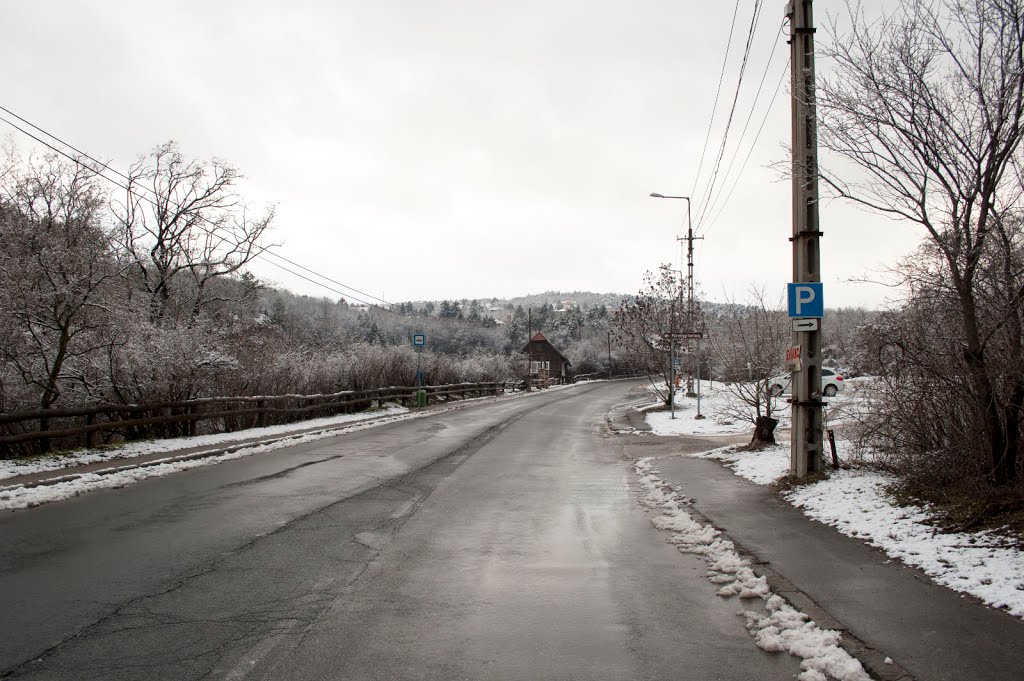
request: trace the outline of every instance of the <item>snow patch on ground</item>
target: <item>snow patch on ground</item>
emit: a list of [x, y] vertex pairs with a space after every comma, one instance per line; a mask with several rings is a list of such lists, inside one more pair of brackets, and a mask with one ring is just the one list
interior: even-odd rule
[[[81, 450], [64, 455], [40, 457], [29, 461], [0, 460], [0, 481], [18, 476], [64, 470], [93, 463], [124, 461], [124, 468], [102, 473], [78, 473], [68, 470], [67, 480], [37, 486], [13, 485], [0, 488], [0, 510], [20, 509], [74, 497], [91, 490], [122, 487], [148, 478], [166, 476], [177, 472], [305, 443], [407, 419], [413, 419], [462, 408], [476, 402], [495, 399], [489, 396], [462, 400], [426, 411], [413, 411], [397, 405], [386, 405], [378, 410], [321, 418], [274, 426], [218, 434], [129, 443], [115, 449], [99, 450]], [[194, 460], [172, 461], [175, 456], [193, 448], [222, 445], [231, 451]], [[497, 399], [519, 399], [571, 388], [573, 384], [551, 386], [547, 389], [506, 394]], [[137, 457], [166, 452], [167, 460], [157, 459], [141, 466], [131, 460]], [[300, 435], [299, 430], [312, 432]], [[252, 441], [248, 446], [242, 441]]]
[[641, 502], [645, 507], [662, 512], [651, 521], [656, 528], [674, 532], [669, 540], [682, 552], [702, 555], [708, 566], [708, 580], [720, 587], [718, 594], [723, 597], [738, 596], [742, 599], [764, 599], [767, 614], [744, 610], [747, 627], [759, 647], [770, 652], [786, 652], [802, 659], [799, 681], [824, 681], [831, 678], [840, 681], [870, 681], [860, 662], [839, 647], [840, 632], [821, 629], [804, 614], [791, 607], [781, 597], [772, 594], [764, 576], [756, 576], [747, 561], [738, 554], [734, 544], [713, 527], [697, 522], [685, 509], [691, 501], [676, 492], [660, 478], [649, 457], [636, 461], [635, 467], [642, 489]]
[[240, 440], [269, 438], [298, 430], [325, 428], [388, 416], [408, 414], [409, 410], [403, 407], [393, 406], [383, 409], [353, 414], [345, 414], [299, 422], [225, 433], [127, 443], [114, 449], [94, 450], [84, 449], [69, 454], [40, 457], [25, 461], [11, 460], [0, 461], [0, 480], [18, 476], [64, 469], [86, 464], [126, 459], [158, 453], [169, 453], [191, 448], [233, 443]]
[[724, 447], [699, 454], [698, 457], [719, 460], [724, 462], [737, 474], [760, 485], [768, 485], [789, 474], [790, 465], [790, 451], [788, 446], [777, 445], [757, 451], [742, 451], [736, 446]]
[[[701, 381], [700, 413], [704, 417], [697, 420], [698, 406], [696, 397], [687, 397], [684, 390], [676, 393], [674, 402], [676, 406], [675, 414], [676, 418], [672, 419], [670, 410], [660, 410], [662, 406], [658, 401], [639, 409], [646, 413], [646, 420], [655, 435], [669, 436], [678, 435], [723, 435], [749, 433], [753, 431], [753, 417], [750, 409], [722, 382]], [[776, 417], [780, 418], [780, 428], [789, 427], [789, 410], [780, 407]]]
[[[337, 430], [326, 430], [250, 446], [241, 446], [236, 450], [199, 459], [161, 462], [157, 460], [143, 467], [136, 467], [127, 462], [124, 469], [102, 474], [96, 473], [79, 474], [60, 482], [32, 487], [16, 485], [0, 489], [0, 510], [10, 510], [37, 506], [42, 504], [71, 498], [92, 490], [118, 488], [149, 478], [166, 476], [178, 472], [306, 443], [338, 435]], [[410, 413], [401, 407], [339, 422], [332, 419], [319, 419], [315, 421], [333, 421], [329, 425], [348, 422], [353, 424], [343, 432], [350, 432], [410, 418], [421, 417], [433, 412]], [[262, 435], [280, 434], [284, 431], [273, 429], [254, 429]], [[225, 434], [236, 440], [254, 432], [240, 431], [235, 433]], [[202, 437], [177, 439], [194, 447]], [[142, 446], [159, 446], [173, 441], [161, 441], [149, 443], [137, 443]], [[293, 430], [297, 426], [303, 427], [314, 422], [309, 421], [290, 425]], [[212, 441], [206, 444], [231, 443], [229, 439]], [[370, 423], [358, 423], [372, 419]], [[169, 451], [156, 449], [147, 451]], [[208, 436], [215, 439], [221, 436]], [[40, 470], [55, 470], [44, 468]]]
[[888, 474], [855, 469], [832, 471], [829, 479], [795, 489], [785, 495], [786, 499], [816, 520], [833, 526], [846, 535], [859, 538], [909, 565], [920, 568], [937, 583], [974, 596], [994, 607], [1003, 609], [1015, 616], [1024, 618], [1024, 554], [990, 532], [968, 533], [940, 533], [929, 522], [931, 515], [928, 509], [917, 506], [897, 506], [887, 490], [896, 480]]
[[[828, 479], [802, 486], [785, 494], [784, 498], [812, 518], [836, 528], [845, 535], [862, 540], [910, 566], [920, 568], [937, 583], [978, 598], [991, 606], [1003, 609], [1015, 616], [1024, 618], [1024, 553], [991, 532], [963, 533], [941, 533], [930, 521], [933, 516], [929, 509], [918, 506], [900, 506], [887, 490], [897, 481], [893, 475], [864, 468], [830, 470]], [[723, 461], [737, 474], [759, 485], [770, 485], [789, 473], [790, 453], [788, 445], [752, 452], [737, 451], [737, 447], [724, 447], [697, 456]], [[850, 443], [838, 442], [840, 453], [853, 451]]]
[[[701, 381], [701, 399], [700, 412], [704, 418], [697, 420], [697, 397], [687, 397], [684, 390], [675, 394], [676, 418], [672, 420], [670, 411], [663, 411], [663, 404], [653, 398], [651, 404], [641, 407], [654, 434], [663, 436], [684, 435], [724, 435], [742, 433], [752, 433], [755, 413], [726, 383]], [[825, 414], [828, 428], [860, 422], [873, 407], [876, 400], [877, 379], [866, 377], [846, 380], [839, 394], [826, 399], [828, 406]], [[773, 399], [774, 409], [772, 416], [779, 420], [778, 431], [791, 428], [791, 413], [787, 400], [790, 395], [783, 395]]]

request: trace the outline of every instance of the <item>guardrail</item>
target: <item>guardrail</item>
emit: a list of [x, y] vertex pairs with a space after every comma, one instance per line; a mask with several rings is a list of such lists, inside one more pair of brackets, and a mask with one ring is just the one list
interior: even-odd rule
[[63, 440], [67, 445], [80, 443], [90, 448], [97, 446], [100, 433], [115, 433], [125, 440], [159, 437], [192, 436], [200, 434], [199, 423], [216, 422], [206, 432], [227, 432], [365, 410], [378, 403], [396, 402], [405, 406], [415, 406], [417, 391], [422, 390], [426, 395], [427, 403], [499, 394], [521, 388], [521, 382], [489, 382], [416, 387], [390, 387], [372, 390], [336, 392], [331, 394], [222, 397], [206, 398], [146, 405], [106, 405], [69, 409], [54, 409], [12, 414], [0, 414], [0, 459], [50, 451], [53, 441]]

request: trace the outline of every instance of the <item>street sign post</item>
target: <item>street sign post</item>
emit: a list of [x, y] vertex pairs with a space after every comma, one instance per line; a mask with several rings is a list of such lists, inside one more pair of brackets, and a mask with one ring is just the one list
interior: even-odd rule
[[416, 392], [416, 407], [422, 407], [426, 406], [427, 398], [426, 391], [422, 390], [424, 378], [424, 373], [421, 369], [421, 359], [422, 351], [426, 343], [426, 336], [422, 333], [414, 333], [412, 336], [412, 343], [417, 353]]
[[823, 303], [822, 282], [804, 282], [802, 283], [791, 283], [787, 284], [788, 314], [791, 318], [802, 317], [822, 317], [824, 308]]

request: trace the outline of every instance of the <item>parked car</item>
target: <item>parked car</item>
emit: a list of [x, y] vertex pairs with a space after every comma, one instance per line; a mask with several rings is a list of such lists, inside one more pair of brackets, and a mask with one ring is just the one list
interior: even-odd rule
[[[843, 376], [831, 369], [823, 367], [821, 379], [821, 393], [825, 396], [830, 397], [834, 396], [842, 389], [844, 380]], [[776, 396], [791, 393], [791, 374], [783, 374], [769, 378], [769, 390], [771, 395]]]

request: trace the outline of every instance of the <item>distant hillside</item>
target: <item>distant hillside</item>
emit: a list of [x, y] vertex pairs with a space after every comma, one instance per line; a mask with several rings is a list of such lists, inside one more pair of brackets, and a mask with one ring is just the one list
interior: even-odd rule
[[[617, 309], [621, 300], [628, 296], [617, 293], [598, 293], [582, 291], [548, 291], [543, 293], [526, 295], [510, 298], [475, 298], [481, 306], [502, 308], [522, 306], [526, 308], [531, 307], [539, 307], [545, 304], [549, 304], [556, 308], [560, 308], [562, 302], [568, 300], [574, 301], [577, 306], [584, 309], [604, 305], [610, 310]], [[418, 309], [428, 302], [438, 305], [443, 301], [436, 300], [432, 301], [411, 301]], [[462, 299], [458, 301], [465, 308], [472, 299]]]

